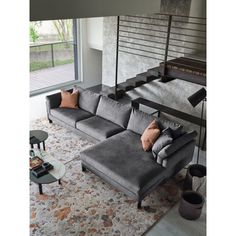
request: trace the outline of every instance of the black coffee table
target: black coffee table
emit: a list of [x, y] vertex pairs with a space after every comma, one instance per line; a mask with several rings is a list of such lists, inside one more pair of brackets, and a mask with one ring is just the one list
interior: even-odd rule
[[45, 141], [48, 137], [48, 133], [42, 130], [31, 130], [30, 133], [30, 141], [29, 139], [31, 147], [32, 148], [34, 148], [34, 144], [38, 144], [37, 145], [40, 150], [40, 143], [43, 143], [43, 148], [45, 151]]
[[30, 180], [35, 183], [38, 184], [39, 188], [39, 193], [42, 194], [43, 194], [42, 185], [45, 184], [49, 184], [58, 181], [59, 184], [61, 184], [61, 178], [64, 176], [65, 172], [65, 165], [61, 162], [52, 157], [46, 155], [45, 157], [41, 158], [45, 161], [43, 162], [48, 162], [50, 163], [54, 166], [53, 170], [51, 170], [45, 175], [38, 178], [33, 175], [31, 171], [30, 172]]

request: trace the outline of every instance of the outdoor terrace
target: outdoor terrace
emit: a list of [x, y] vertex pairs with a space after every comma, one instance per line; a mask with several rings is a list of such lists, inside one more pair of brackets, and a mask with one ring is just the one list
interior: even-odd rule
[[58, 84], [74, 80], [75, 79], [74, 72], [74, 64], [72, 63], [70, 64], [60, 65], [55, 67], [47, 68], [31, 72], [30, 73], [30, 91], [32, 91], [44, 88]]

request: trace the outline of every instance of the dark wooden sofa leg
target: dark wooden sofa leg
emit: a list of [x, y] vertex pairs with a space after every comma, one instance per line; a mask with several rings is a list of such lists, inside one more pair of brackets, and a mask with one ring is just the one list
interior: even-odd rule
[[82, 165], [82, 172], [86, 172], [86, 168], [82, 163], [81, 167]]
[[138, 209], [141, 209], [141, 202], [143, 201], [139, 200], [137, 206]]

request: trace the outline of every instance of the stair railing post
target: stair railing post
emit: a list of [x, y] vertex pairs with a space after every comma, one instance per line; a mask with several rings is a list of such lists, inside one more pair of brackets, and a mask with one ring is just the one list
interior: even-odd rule
[[164, 59], [163, 72], [163, 76], [162, 80], [164, 79], [165, 81], [166, 73], [166, 69], [167, 71], [166, 64], [168, 57], [169, 39], [170, 40], [171, 25], [172, 21], [172, 15], [169, 15], [168, 20], [167, 36], [166, 39], [165, 55]]
[[120, 21], [119, 23], [120, 19], [120, 16], [117, 16], [117, 32], [116, 47], [116, 63], [115, 78], [115, 100], [117, 100], [117, 90], [118, 74], [118, 64], [119, 48], [119, 31]]

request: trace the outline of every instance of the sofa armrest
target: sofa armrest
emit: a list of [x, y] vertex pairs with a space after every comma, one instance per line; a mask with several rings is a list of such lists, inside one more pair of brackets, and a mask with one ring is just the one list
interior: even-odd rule
[[61, 102], [61, 93], [59, 93], [61, 92], [50, 95], [46, 96], [46, 104], [47, 116], [49, 120], [51, 119], [49, 119], [50, 111], [51, 109], [59, 107]]
[[157, 159], [157, 163], [161, 165], [163, 165], [163, 160], [166, 159], [173, 154], [183, 147], [185, 145], [193, 140], [197, 136], [197, 132], [196, 131], [192, 131], [187, 133], [186, 133], [173, 141], [172, 143], [164, 147], [158, 154]]
[[171, 174], [175, 174], [176, 173], [186, 166], [192, 160], [194, 152], [196, 141], [194, 140], [192, 140], [177, 151], [173, 154], [167, 158], [164, 159], [162, 163], [162, 166], [166, 168], [171, 170], [173, 173]]
[[50, 95], [46, 96], [46, 102], [49, 109], [51, 109], [59, 107], [61, 102], [61, 93], [59, 93], [61, 92]]

